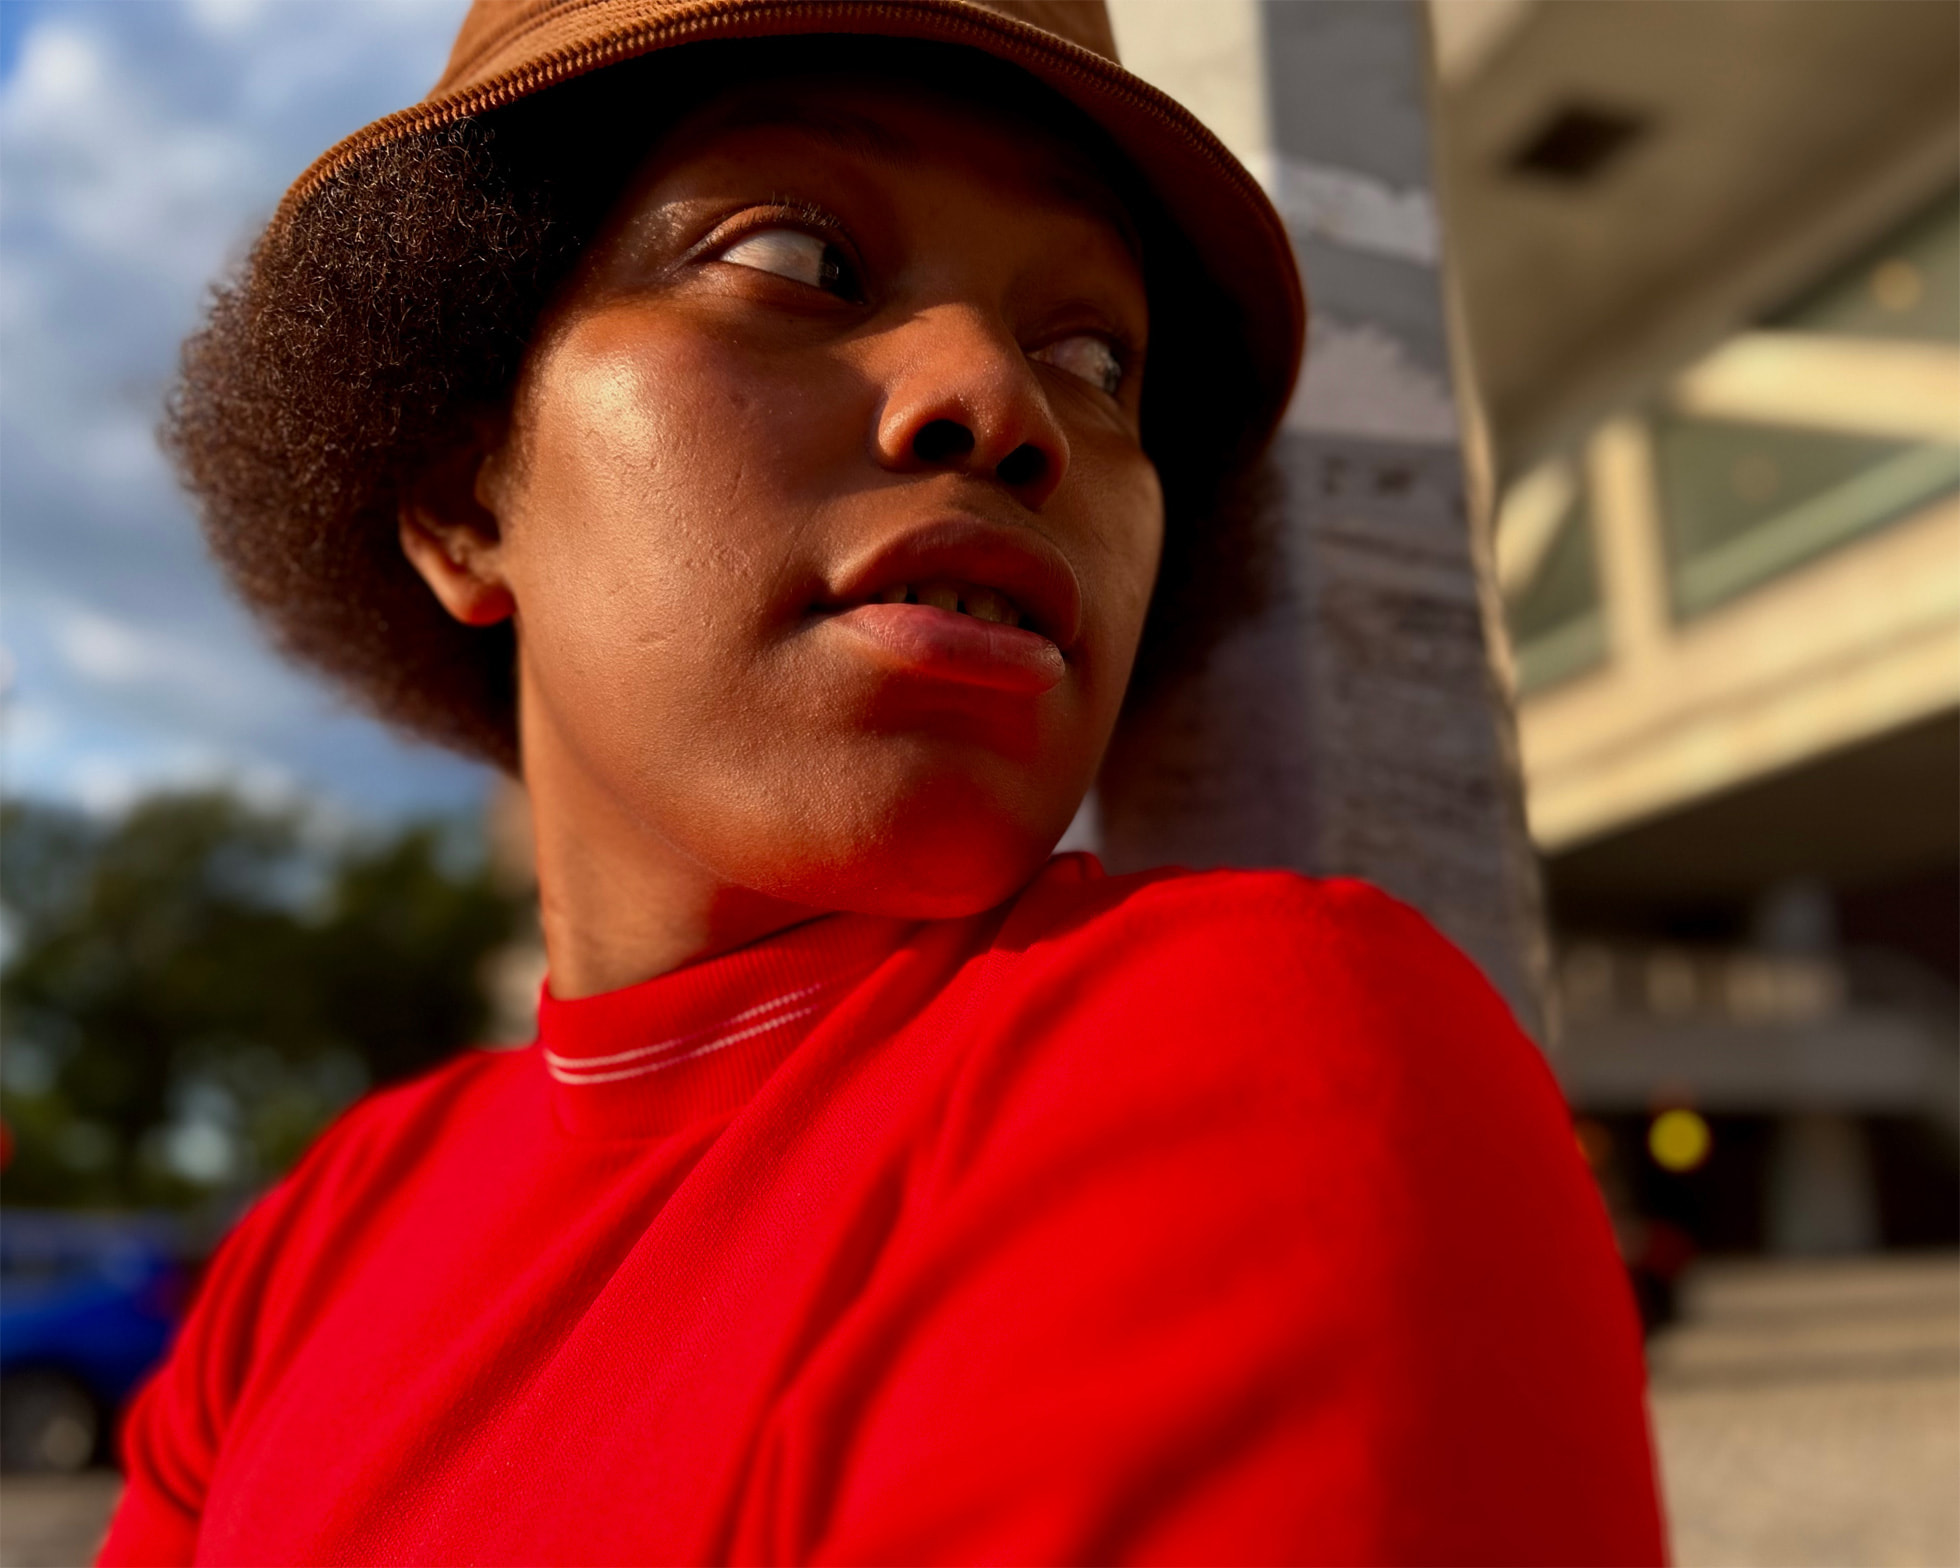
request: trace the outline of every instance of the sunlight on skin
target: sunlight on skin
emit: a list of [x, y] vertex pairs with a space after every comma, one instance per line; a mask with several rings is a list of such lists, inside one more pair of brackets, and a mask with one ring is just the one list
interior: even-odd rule
[[828, 80], [744, 88], [713, 101], [665, 138], [534, 338], [506, 428], [467, 461], [435, 465], [403, 509], [403, 547], [453, 615], [476, 624], [516, 617], [524, 774], [533, 802], [553, 993], [568, 998], [620, 987], [834, 909], [936, 919], [990, 908], [1022, 886], [1047, 856], [1089, 787], [1118, 714], [1163, 542], [1161, 490], [1137, 433], [1147, 315], [1141, 269], [1119, 213], [1068, 149], [1011, 123], [890, 84]]

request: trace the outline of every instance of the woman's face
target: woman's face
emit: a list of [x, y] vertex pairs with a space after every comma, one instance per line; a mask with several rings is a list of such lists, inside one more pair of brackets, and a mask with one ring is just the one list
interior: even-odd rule
[[724, 884], [810, 907], [938, 917], [986, 908], [1019, 888], [1050, 851], [1090, 784], [1119, 709], [1153, 585], [1162, 539], [1162, 494], [1138, 436], [1147, 298], [1124, 215], [1084, 162], [1052, 139], [903, 86], [827, 78], [724, 94], [665, 138], [548, 317], [522, 371], [506, 435], [476, 475], [473, 493], [495, 526], [477, 560], [515, 606], [526, 775], [545, 774]]

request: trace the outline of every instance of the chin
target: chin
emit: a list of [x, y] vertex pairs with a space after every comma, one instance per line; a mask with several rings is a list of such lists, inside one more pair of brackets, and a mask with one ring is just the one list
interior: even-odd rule
[[1031, 823], [1000, 813], [901, 812], [879, 831], [832, 845], [812, 863], [808, 860], [778, 884], [758, 889], [802, 906], [909, 919], [952, 919], [980, 913], [1012, 898], [1045, 864], [1068, 821]]

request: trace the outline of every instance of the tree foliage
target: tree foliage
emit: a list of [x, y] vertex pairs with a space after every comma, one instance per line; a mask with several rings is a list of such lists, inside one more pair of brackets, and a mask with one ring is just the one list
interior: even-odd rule
[[258, 1187], [284, 1169], [330, 1117], [367, 1087], [416, 1073], [484, 1034], [489, 1010], [479, 978], [487, 960], [522, 931], [524, 903], [439, 825], [416, 825], [379, 839], [332, 843], [299, 813], [258, 809], [219, 792], [155, 797], [108, 824], [45, 805], [16, 802], [0, 808], [0, 898], [7, 916], [8, 956], [0, 981], [0, 1108], [13, 1144], [3, 1183], [9, 1203], [190, 1205], [215, 1193]]

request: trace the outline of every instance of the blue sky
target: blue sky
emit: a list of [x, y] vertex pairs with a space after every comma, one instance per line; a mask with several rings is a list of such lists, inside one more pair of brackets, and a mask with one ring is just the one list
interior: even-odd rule
[[464, 0], [0, 0], [0, 630], [9, 676], [0, 716], [0, 786], [111, 811], [148, 789], [224, 781], [261, 798], [303, 796], [361, 820], [472, 807], [487, 786], [484, 770], [392, 736], [271, 655], [254, 627], [224, 594], [152, 437], [160, 399], [209, 281], [242, 252], [290, 179], [337, 137], [420, 96], [439, 70]]

